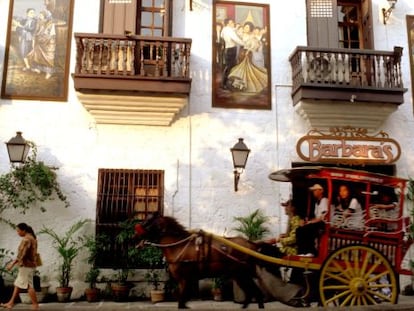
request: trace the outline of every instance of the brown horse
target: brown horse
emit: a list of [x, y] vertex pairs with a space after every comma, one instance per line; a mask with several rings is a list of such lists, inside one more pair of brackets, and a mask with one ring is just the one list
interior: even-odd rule
[[[187, 308], [186, 304], [190, 299], [193, 284], [200, 279], [210, 277], [226, 276], [233, 279], [245, 293], [245, 299], [242, 304], [243, 308], [247, 308], [253, 297], [255, 297], [259, 308], [264, 308], [263, 295], [261, 291], [257, 286], [253, 279], [256, 275], [255, 264], [254, 258], [215, 240], [212, 235], [202, 231], [194, 232], [189, 232], [173, 218], [155, 214], [148, 217], [143, 223], [136, 225], [135, 230], [138, 237], [152, 242], [162, 250], [172, 276], [178, 283], [178, 308]], [[233, 242], [253, 250], [257, 250], [255, 244], [241, 237], [235, 237], [233, 238], [226, 238]]]

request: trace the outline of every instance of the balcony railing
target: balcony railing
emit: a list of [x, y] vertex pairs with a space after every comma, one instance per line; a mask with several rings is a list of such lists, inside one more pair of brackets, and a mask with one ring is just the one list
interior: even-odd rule
[[103, 34], [75, 33], [77, 52], [75, 72], [73, 76], [76, 90], [104, 90], [119, 91], [146, 92], [161, 94], [170, 93], [189, 95], [191, 85], [190, 70], [191, 38], [156, 37], [132, 35], [128, 36]]
[[393, 51], [385, 51], [308, 47], [298, 46], [289, 58], [292, 70], [292, 100], [296, 110], [313, 128], [326, 129], [337, 127], [351, 126], [357, 128], [364, 128], [375, 132], [381, 125], [404, 101], [404, 93], [408, 90], [403, 87], [401, 68], [402, 47], [395, 47]]
[[89, 74], [98, 75], [121, 76], [146, 77], [152, 76], [162, 78], [189, 78], [189, 67], [191, 43], [191, 39], [180, 38], [137, 36], [139, 35], [126, 36], [99, 34], [76, 33], [75, 37], [77, 49], [77, 58], [75, 74]]
[[392, 52], [385, 51], [346, 49], [332, 49], [298, 46], [290, 57], [293, 84], [292, 91], [293, 95], [302, 88], [311, 87], [321, 87], [335, 89], [346, 89], [385, 92], [404, 92], [401, 69], [401, 62], [402, 48], [396, 46]]

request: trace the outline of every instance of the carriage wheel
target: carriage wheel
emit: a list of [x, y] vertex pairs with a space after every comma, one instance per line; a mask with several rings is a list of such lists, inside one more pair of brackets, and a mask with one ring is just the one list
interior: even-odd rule
[[396, 275], [389, 262], [380, 252], [368, 246], [360, 245], [348, 245], [337, 250], [331, 254], [329, 256], [324, 263], [320, 272], [319, 287], [321, 303], [324, 306], [348, 306], [373, 305], [383, 303], [396, 304], [398, 299], [398, 282]]

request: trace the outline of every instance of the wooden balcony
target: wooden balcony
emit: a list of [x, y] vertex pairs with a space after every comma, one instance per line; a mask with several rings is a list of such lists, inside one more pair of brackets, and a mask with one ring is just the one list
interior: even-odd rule
[[292, 70], [292, 97], [295, 108], [309, 123], [310, 127], [325, 128], [340, 126], [364, 127], [370, 130], [376, 130], [404, 101], [404, 93], [408, 90], [403, 87], [401, 71], [401, 62], [402, 48], [396, 46], [393, 51], [384, 51], [345, 49], [332, 49], [298, 46], [289, 58]]
[[190, 67], [191, 39], [164, 37], [152, 37], [133, 35], [124, 36], [99, 34], [75, 33], [76, 47], [76, 60], [75, 73], [73, 74], [74, 84], [79, 99], [87, 110], [93, 115], [97, 123], [112, 124], [159, 125], [167, 126], [171, 124], [187, 103], [191, 88]]

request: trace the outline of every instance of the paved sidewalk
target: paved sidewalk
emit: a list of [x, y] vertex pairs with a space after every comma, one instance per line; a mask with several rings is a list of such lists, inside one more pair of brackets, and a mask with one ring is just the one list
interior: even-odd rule
[[[114, 311], [123, 310], [161, 310], [165, 311], [172, 310], [177, 310], [177, 302], [164, 302], [153, 304], [149, 301], [137, 302], [131, 302], [119, 303], [111, 301], [105, 301], [94, 303], [89, 303], [85, 301], [62, 303], [53, 302], [49, 303], [40, 303], [40, 310], [56, 311], [67, 310], [85, 310], [89, 311], [96, 310]], [[414, 311], [414, 296], [404, 296], [400, 295], [399, 303], [395, 305], [387, 305], [383, 304], [374, 306], [361, 307], [327, 308], [313, 306], [309, 308], [300, 308], [300, 310], [323, 310], [332, 309], [345, 311], [349, 310], [356, 311], [370, 310], [381, 311], [393, 310], [406, 311]], [[219, 310], [234, 310], [241, 309], [241, 305], [230, 301], [219, 302], [208, 300], [195, 300], [188, 303], [188, 308], [200, 311]], [[297, 309], [278, 302], [265, 303], [265, 310], [280, 310]], [[31, 310], [31, 304], [15, 304], [14, 310]], [[258, 310], [257, 304], [252, 303], [247, 310]]]

